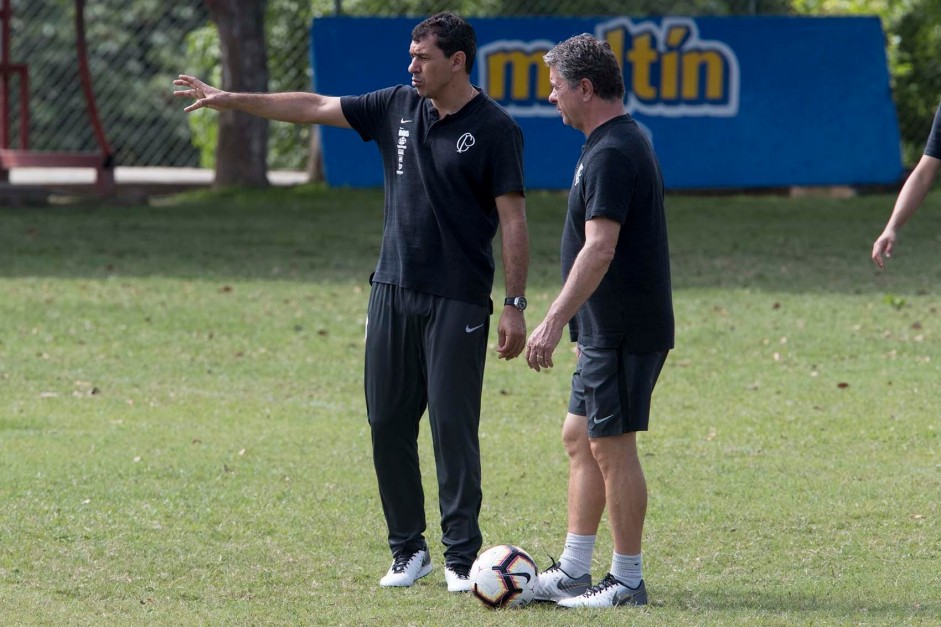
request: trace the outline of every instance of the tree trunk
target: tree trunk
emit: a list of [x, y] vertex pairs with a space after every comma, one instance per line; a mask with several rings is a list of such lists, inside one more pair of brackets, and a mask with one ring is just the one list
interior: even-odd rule
[[310, 150], [307, 169], [308, 178], [308, 182], [313, 183], [321, 183], [325, 181], [325, 175], [323, 165], [321, 128], [314, 124], [311, 128], [310, 139]]
[[[219, 31], [223, 73], [221, 89], [236, 92], [266, 92], [268, 88], [268, 77], [264, 22], [266, 0], [205, 0], [211, 17]], [[240, 112], [222, 111], [219, 115], [219, 124], [214, 187], [218, 188], [237, 185], [260, 187], [268, 185], [267, 170], [268, 120]]]

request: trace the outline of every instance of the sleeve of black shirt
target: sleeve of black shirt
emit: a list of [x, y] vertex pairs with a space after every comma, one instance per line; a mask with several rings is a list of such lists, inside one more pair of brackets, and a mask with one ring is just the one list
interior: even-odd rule
[[341, 98], [341, 107], [344, 115], [352, 128], [357, 131], [363, 140], [367, 142], [375, 139], [388, 110], [388, 106], [395, 91], [396, 87], [392, 87], [356, 96], [345, 96]]
[[637, 174], [634, 164], [630, 162], [622, 152], [613, 148], [607, 148], [597, 152], [586, 166], [584, 174], [585, 180], [584, 188], [586, 192], [586, 221], [599, 216], [614, 220], [623, 225], [627, 219], [635, 189]]
[[935, 115], [930, 134], [924, 152], [925, 155], [936, 158], [941, 159], [941, 105], [939, 105]]
[[523, 138], [522, 133], [518, 125], [513, 123], [506, 133], [501, 135], [490, 156], [492, 176], [492, 193], [494, 198], [513, 192], [525, 193], [523, 162]]

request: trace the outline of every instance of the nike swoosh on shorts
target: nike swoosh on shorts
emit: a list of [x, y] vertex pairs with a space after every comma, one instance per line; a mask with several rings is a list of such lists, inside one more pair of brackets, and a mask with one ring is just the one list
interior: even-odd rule
[[602, 425], [615, 416], [615, 413], [600, 419], [596, 417], [592, 418], [592, 421], [595, 426], [600, 426]]

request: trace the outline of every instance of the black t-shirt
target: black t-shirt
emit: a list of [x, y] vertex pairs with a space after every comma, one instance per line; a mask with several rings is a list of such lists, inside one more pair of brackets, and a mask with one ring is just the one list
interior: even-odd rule
[[583, 148], [570, 192], [561, 249], [563, 281], [567, 278], [577, 256], [584, 245], [586, 220], [602, 217], [618, 221], [621, 226], [614, 258], [599, 286], [570, 322], [571, 339], [587, 346], [614, 348], [623, 344], [632, 353], [646, 353], [671, 349], [674, 341], [674, 323], [667, 230], [664, 208], [662, 178], [657, 160], [647, 139], [630, 116], [623, 115], [606, 122], [592, 132]]
[[378, 143], [384, 166], [385, 210], [381, 252], [373, 280], [444, 297], [485, 306], [489, 304], [494, 272], [492, 241], [500, 222], [494, 198], [512, 192], [523, 192], [523, 141], [520, 127], [496, 102], [481, 92], [455, 114], [439, 119], [438, 111], [412, 88], [400, 85], [358, 96], [346, 96], [341, 99], [343, 115], [364, 140]]
[[924, 153], [926, 155], [939, 159], [941, 159], [941, 105], [938, 106], [934, 119]]

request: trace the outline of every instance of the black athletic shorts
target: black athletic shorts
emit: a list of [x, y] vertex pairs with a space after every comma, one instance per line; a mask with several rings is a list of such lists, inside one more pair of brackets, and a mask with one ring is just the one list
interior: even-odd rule
[[629, 432], [646, 431], [648, 426], [652, 393], [669, 351], [640, 354], [631, 353], [621, 348], [599, 348], [579, 345], [580, 352], [576, 368], [572, 378], [572, 387], [568, 410], [572, 415], [587, 416], [589, 438], [618, 435]]

